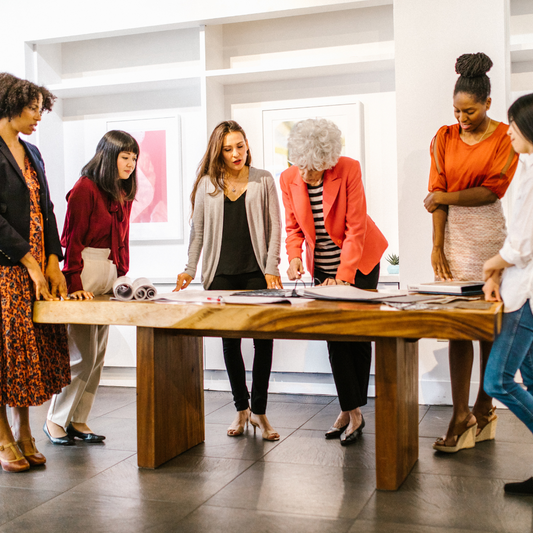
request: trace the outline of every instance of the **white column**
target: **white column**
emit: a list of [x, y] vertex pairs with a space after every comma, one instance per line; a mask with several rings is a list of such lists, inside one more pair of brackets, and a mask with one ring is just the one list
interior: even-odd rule
[[[454, 68], [456, 58], [465, 53], [485, 52], [495, 64], [489, 73], [492, 85], [492, 105], [490, 116], [499, 121], [506, 120], [507, 98], [509, 93], [510, 61], [508, 32], [509, 22], [509, 0], [394, 0], [395, 61], [396, 77], [398, 172], [400, 274], [402, 289], [409, 283], [433, 280], [430, 258], [432, 243], [432, 216], [423, 208], [423, 200], [427, 193], [428, 177], [430, 165], [429, 146], [431, 140], [440, 126], [455, 123], [452, 105], [453, 88], [457, 77]], [[421, 400], [430, 403], [441, 401], [451, 402], [446, 345], [432, 341], [423, 341], [420, 348]], [[473, 393], [477, 392], [477, 386], [473, 383]]]

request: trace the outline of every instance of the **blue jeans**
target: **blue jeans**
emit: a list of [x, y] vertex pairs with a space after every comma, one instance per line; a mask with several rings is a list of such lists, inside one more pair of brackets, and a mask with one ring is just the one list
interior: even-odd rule
[[[484, 387], [487, 394], [499, 400], [511, 410], [529, 429], [533, 434], [533, 317], [529, 300], [520, 309], [514, 312], [503, 314], [502, 329], [500, 334], [495, 341], [492, 348], [486, 369]], [[515, 374], [519, 368], [527, 391], [519, 384], [515, 382]]]

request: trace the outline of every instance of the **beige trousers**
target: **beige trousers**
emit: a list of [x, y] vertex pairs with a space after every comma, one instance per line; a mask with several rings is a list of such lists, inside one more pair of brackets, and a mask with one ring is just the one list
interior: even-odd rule
[[[103, 367], [109, 331], [109, 326], [99, 325], [86, 325], [70, 324], [68, 328], [68, 333], [72, 381], [70, 385], [66, 386], [59, 395], [53, 395], [47, 418], [65, 429], [71, 422], [80, 423], [86, 423], [92, 407], [98, 387]], [[81, 252], [84, 265], [81, 278], [84, 289], [97, 295], [105, 294], [112, 291], [113, 284], [117, 277], [116, 267], [108, 257], [111, 250], [107, 249], [86, 248]]]

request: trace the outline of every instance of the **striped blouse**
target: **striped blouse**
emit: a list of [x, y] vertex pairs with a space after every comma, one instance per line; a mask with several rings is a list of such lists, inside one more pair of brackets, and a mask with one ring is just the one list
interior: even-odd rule
[[341, 250], [332, 240], [325, 228], [323, 210], [323, 185], [313, 186], [308, 184], [307, 187], [314, 221], [316, 236], [315, 251], [314, 256], [315, 268], [334, 276], [340, 264], [340, 258]]

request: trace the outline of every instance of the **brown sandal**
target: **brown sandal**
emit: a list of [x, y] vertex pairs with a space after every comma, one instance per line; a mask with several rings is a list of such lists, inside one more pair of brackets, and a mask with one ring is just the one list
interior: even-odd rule
[[476, 443], [488, 440], [492, 440], [495, 439], [496, 429], [497, 425], [498, 417], [494, 412], [496, 410], [496, 406], [493, 406], [487, 414], [479, 416], [475, 415], [478, 423], [478, 429], [479, 431], [476, 436]]
[[46, 464], [46, 457], [41, 453], [37, 449], [35, 445], [35, 439], [32, 437], [24, 439], [18, 440], [17, 443], [24, 456], [28, 462], [32, 466], [38, 466]]
[[12, 455], [16, 458], [12, 459], [4, 459], [0, 456], [0, 463], [4, 471], [9, 472], [19, 472], [27, 470], [31, 467], [27, 459], [22, 455], [21, 451], [15, 442], [12, 442], [5, 445], [0, 445], [0, 452], [6, 451], [11, 448]]
[[477, 422], [470, 426], [468, 424], [474, 416], [471, 412], [464, 421], [455, 424], [452, 430], [453, 436], [456, 437], [456, 443], [453, 447], [445, 444], [446, 436], [437, 439], [433, 446], [434, 449], [446, 453], [455, 453], [462, 449], [473, 448], [476, 442], [476, 438]]

